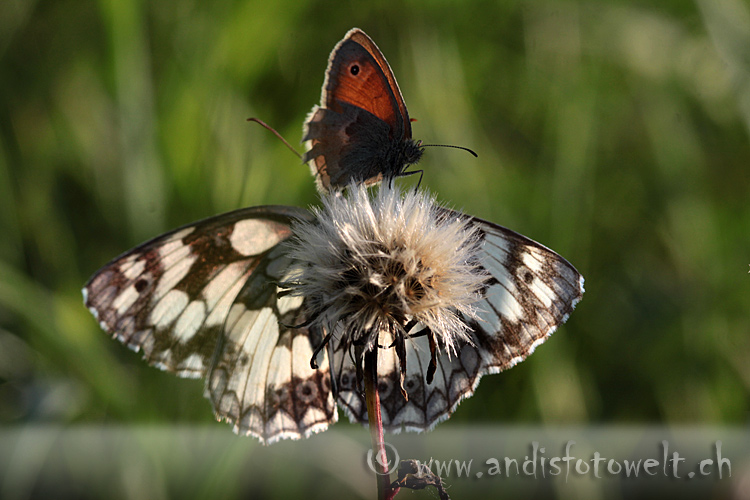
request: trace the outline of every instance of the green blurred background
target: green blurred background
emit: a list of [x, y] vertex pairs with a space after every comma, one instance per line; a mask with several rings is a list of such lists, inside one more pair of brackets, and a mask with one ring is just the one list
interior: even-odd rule
[[82, 303], [80, 289], [89, 276], [114, 256], [170, 228], [239, 207], [265, 204], [310, 205], [318, 202], [310, 173], [274, 136], [245, 118], [259, 116], [296, 144], [306, 114], [318, 100], [329, 51], [351, 26], [361, 27], [380, 45], [398, 79], [414, 123], [415, 139], [471, 147], [480, 158], [455, 150], [429, 148], [422, 162], [423, 184], [449, 205], [514, 229], [558, 251], [586, 276], [586, 295], [566, 325], [528, 360], [507, 373], [484, 377], [474, 397], [462, 403], [446, 426], [486, 424], [639, 424], [746, 425], [750, 408], [750, 140], [750, 6], [744, 0], [475, 1], [424, 0], [411, 2], [239, 1], [230, 2], [106, 0], [0, 1], [0, 422], [8, 427], [38, 424], [211, 424], [213, 417], [200, 382], [181, 380], [152, 368], [104, 334]]

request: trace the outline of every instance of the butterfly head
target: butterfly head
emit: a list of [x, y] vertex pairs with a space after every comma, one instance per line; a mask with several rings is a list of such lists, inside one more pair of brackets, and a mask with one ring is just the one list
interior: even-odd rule
[[404, 166], [401, 172], [409, 165], [415, 164], [419, 162], [421, 158], [424, 153], [424, 146], [422, 146], [422, 141], [416, 141], [409, 139], [405, 141], [402, 153], [402, 161]]
[[424, 148], [420, 141], [415, 141], [411, 139], [406, 139], [393, 149], [384, 161], [386, 166], [382, 169], [383, 173], [382, 177], [386, 180], [390, 180], [394, 178], [410, 175], [418, 171], [406, 172], [409, 166], [418, 163], [421, 159], [424, 152]]

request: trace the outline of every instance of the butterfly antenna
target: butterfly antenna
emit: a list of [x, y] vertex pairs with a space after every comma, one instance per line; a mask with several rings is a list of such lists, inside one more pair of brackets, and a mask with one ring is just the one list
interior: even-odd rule
[[474, 157], [478, 157], [477, 153], [476, 153], [472, 150], [468, 148], [459, 146], [452, 145], [436, 144], [420, 144], [421, 147], [441, 147], [454, 148], [464, 150], [468, 152], [474, 156]]
[[262, 126], [271, 132], [287, 146], [298, 158], [302, 159], [302, 155], [299, 154], [275, 129], [271, 127], [261, 120], [257, 118], [252, 117], [247, 119], [247, 121], [255, 122]]

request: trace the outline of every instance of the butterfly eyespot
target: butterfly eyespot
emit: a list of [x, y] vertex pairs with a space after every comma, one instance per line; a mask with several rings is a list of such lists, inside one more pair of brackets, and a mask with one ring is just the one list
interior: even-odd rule
[[295, 390], [297, 398], [303, 402], [308, 403], [314, 400], [317, 396], [317, 389], [315, 385], [309, 379], [308, 381], [300, 382], [297, 386]]
[[340, 377], [339, 381], [342, 388], [343, 389], [351, 389], [352, 384], [351, 383], [352, 381], [350, 375], [347, 373], [343, 373]]
[[143, 291], [148, 285], [148, 281], [145, 279], [140, 279], [134, 284], [135, 290], [139, 293], [143, 292]]
[[360, 71], [360, 68], [358, 64], [353, 64], [350, 68], [350, 73], [354, 76], [358, 75]]
[[525, 282], [525, 283], [530, 285], [534, 281], [534, 277], [532, 273], [529, 271], [525, 271], [523, 274], [523, 279]]
[[391, 386], [391, 381], [386, 379], [380, 379], [377, 384], [378, 390], [381, 394], [381, 397], [385, 397], [381, 393], [389, 393], [392, 385]]

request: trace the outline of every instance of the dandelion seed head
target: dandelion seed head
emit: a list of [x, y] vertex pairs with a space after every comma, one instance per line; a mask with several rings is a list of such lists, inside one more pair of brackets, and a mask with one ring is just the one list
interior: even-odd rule
[[487, 276], [477, 262], [479, 242], [476, 230], [464, 219], [436, 204], [428, 194], [412, 191], [404, 192], [384, 184], [375, 194], [365, 187], [351, 185], [345, 195], [324, 196], [322, 208], [316, 210], [316, 222], [295, 224], [291, 255], [300, 265], [291, 280], [293, 293], [305, 297], [309, 316], [328, 332], [339, 332], [350, 343], [365, 345], [365, 350], [389, 343], [388, 339], [404, 338], [406, 325], [417, 321], [430, 330], [440, 346], [455, 354], [456, 341], [469, 339], [466, 323], [460, 317], [477, 317], [473, 305]]

